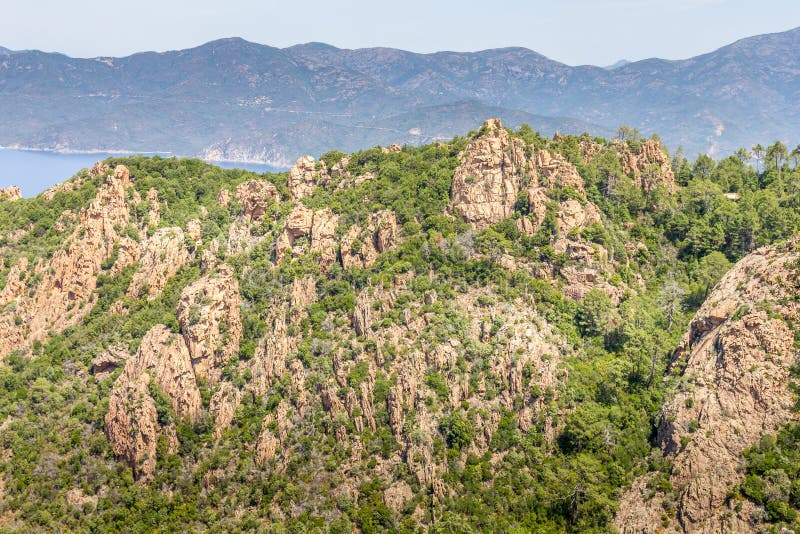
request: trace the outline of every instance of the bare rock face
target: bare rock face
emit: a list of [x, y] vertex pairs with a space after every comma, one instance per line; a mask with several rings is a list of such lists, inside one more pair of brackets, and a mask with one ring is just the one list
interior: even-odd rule
[[184, 289], [178, 305], [177, 315], [185, 341], [190, 353], [192, 364], [197, 375], [206, 378], [212, 385], [219, 380], [222, 369], [239, 349], [239, 345], [242, 333], [242, 324], [240, 314], [240, 300], [238, 283], [232, 269], [226, 265], [220, 265], [216, 273], [207, 275]]
[[161, 213], [160, 210], [158, 190], [152, 188], [147, 191], [146, 200], [150, 206], [148, 213], [148, 225], [151, 229], [157, 227], [160, 222]]
[[227, 207], [230, 205], [231, 197], [230, 192], [226, 189], [221, 189], [218, 194], [217, 199], [217, 204], [221, 207]]
[[294, 239], [301, 237], [306, 237], [310, 235], [313, 222], [314, 212], [301, 204], [294, 206], [286, 222], [286, 232]]
[[102, 176], [106, 174], [111, 170], [109, 166], [98, 160], [92, 167], [88, 173], [92, 176]]
[[364, 336], [368, 334], [372, 322], [371, 309], [371, 303], [372, 301], [367, 293], [362, 293], [357, 297], [352, 318], [352, 325], [357, 335]]
[[201, 408], [201, 400], [188, 350], [181, 336], [173, 333], [163, 325], [156, 325], [144, 336], [136, 356], [127, 362], [121, 380], [133, 378], [147, 372], [155, 383], [170, 399], [173, 410], [178, 417], [194, 420]]
[[268, 324], [268, 332], [256, 349], [254, 356], [249, 363], [253, 378], [249, 385], [255, 395], [263, 395], [276, 379], [280, 378], [287, 370], [286, 360], [290, 352], [295, 349], [295, 340], [287, 334], [286, 315], [284, 310], [279, 310]]
[[284, 230], [277, 240], [276, 247], [276, 263], [280, 263], [287, 254], [291, 255], [294, 251], [295, 241], [302, 237], [309, 237], [313, 223], [314, 212], [300, 203], [294, 206], [287, 219]]
[[586, 136], [582, 136], [579, 141], [579, 149], [584, 163], [587, 163], [596, 157], [603, 149], [603, 145], [597, 143], [590, 137]]
[[127, 295], [137, 299], [145, 294], [150, 301], [159, 296], [163, 290], [169, 278], [175, 275], [189, 259], [189, 253], [185, 246], [185, 235], [180, 227], [170, 227], [157, 230], [152, 236], [142, 243], [139, 270], [135, 273], [127, 290]]
[[284, 399], [279, 404], [276, 410], [275, 414], [268, 414], [262, 422], [262, 431], [256, 443], [256, 462], [263, 465], [274, 459], [281, 445], [286, 442], [289, 433], [293, 427], [288, 401]]
[[106, 378], [128, 358], [128, 350], [123, 346], [115, 345], [110, 347], [103, 353], [96, 357], [92, 361], [92, 373], [98, 380], [102, 380]]
[[268, 463], [275, 457], [277, 448], [280, 444], [279, 440], [268, 426], [268, 424], [265, 424], [260, 435], [259, 436], [256, 445], [256, 461], [260, 466]]
[[156, 325], [145, 334], [136, 355], [128, 359], [122, 373], [117, 379], [110, 393], [109, 410], [105, 417], [106, 433], [116, 456], [125, 460], [131, 465], [137, 478], [149, 478], [154, 474], [156, 446], [159, 436], [171, 434], [171, 429], [163, 427], [158, 418], [156, 404], [150, 388], [156, 387], [169, 399], [171, 408], [176, 417], [194, 420], [200, 411], [202, 403], [188, 349], [182, 337], [162, 325]]
[[525, 155], [524, 142], [511, 136], [503, 127], [499, 119], [490, 119], [484, 123], [481, 135], [467, 147], [459, 157], [461, 162], [454, 175], [450, 193], [452, 212], [479, 228], [485, 227], [509, 217], [513, 212], [522, 183], [530, 174], [529, 164]]
[[[338, 216], [329, 209], [313, 211], [298, 203], [292, 210], [288, 218], [283, 232], [279, 237], [276, 244], [276, 263], [280, 263], [288, 254], [295, 255], [300, 255], [304, 253], [319, 253], [320, 268], [324, 271], [337, 260], [337, 244], [335, 233], [338, 222]], [[298, 247], [295, 242], [301, 238], [309, 238], [308, 247]]]
[[642, 189], [646, 191], [650, 191], [660, 186], [665, 187], [670, 193], [674, 193], [676, 189], [676, 184], [673, 170], [668, 156], [662, 149], [659, 142], [653, 138], [642, 143], [638, 150], [632, 151], [628, 144], [620, 141], [615, 141], [614, 145], [617, 149], [619, 159], [625, 173], [633, 175]]
[[269, 182], [257, 180], [251, 180], [241, 184], [237, 187], [235, 195], [237, 199], [241, 204], [243, 209], [243, 216], [254, 222], [258, 222], [262, 220], [267, 210], [273, 205], [280, 202], [280, 195], [273, 185]]
[[315, 212], [313, 222], [311, 234], [311, 245], [310, 250], [311, 254], [318, 253], [320, 257], [319, 261], [321, 270], [324, 272], [336, 261], [336, 256], [337, 242], [335, 237], [335, 233], [338, 222], [338, 216], [333, 213], [329, 208]]
[[266, 236], [254, 234], [253, 230], [255, 225], [263, 221], [266, 213], [271, 207], [280, 202], [280, 196], [274, 186], [268, 182], [257, 180], [253, 180], [242, 183], [237, 187], [235, 195], [243, 210], [230, 226], [227, 247], [229, 254], [238, 254], [250, 252], [256, 244], [264, 240]]
[[22, 257], [10, 269], [6, 279], [6, 283], [0, 294], [0, 306], [3, 306], [24, 296], [26, 289], [25, 279], [27, 278], [29, 263], [27, 258]]
[[386, 209], [370, 215], [367, 227], [363, 229], [357, 225], [352, 226], [341, 240], [341, 250], [342, 264], [344, 268], [355, 267], [367, 268], [373, 265], [378, 254], [384, 252], [396, 244], [399, 234], [395, 213]]
[[299, 311], [317, 300], [317, 295], [316, 280], [311, 276], [304, 276], [293, 280], [291, 288], [290, 301], [290, 307], [295, 312]]
[[192, 219], [187, 222], [185, 230], [185, 236], [189, 239], [196, 245], [202, 243], [202, 222], [198, 219]]
[[8, 201], [13, 202], [22, 199], [22, 194], [20, 188], [17, 186], [12, 185], [12, 186], [5, 188], [0, 188], [0, 201]]
[[387, 147], [381, 147], [381, 151], [383, 154], [398, 153], [402, 151], [402, 147], [395, 143]]
[[131, 239], [118, 234], [118, 229], [127, 225], [130, 219], [129, 207], [126, 201], [127, 191], [131, 183], [128, 169], [120, 164], [99, 189], [95, 199], [80, 213], [80, 221], [71, 235], [67, 238], [65, 247], [55, 252], [33, 294], [20, 299], [16, 312], [24, 321], [17, 326], [13, 316], [0, 315], [0, 329], [6, 330], [0, 340], [0, 358], [12, 350], [46, 337], [49, 330], [59, 331], [78, 322], [92, 309], [93, 303], [89, 298], [97, 284], [97, 278], [103, 269], [103, 265], [115, 252], [119, 253], [119, 265], [112, 266], [114, 273], [134, 258], [123, 252], [137, 248]]
[[598, 207], [590, 202], [582, 203], [574, 199], [570, 199], [560, 203], [557, 219], [557, 228], [560, 235], [567, 236], [572, 229], [582, 229], [591, 224], [602, 224], [601, 213]]
[[242, 397], [242, 392], [229, 382], [222, 382], [218, 391], [212, 397], [210, 402], [209, 411], [214, 421], [214, 439], [220, 439], [225, 430], [229, 427], [234, 418], [235, 412], [241, 401]]
[[105, 427], [108, 438], [115, 456], [127, 462], [132, 467], [136, 479], [147, 479], [154, 473], [156, 464], [156, 448], [160, 431], [155, 403], [149, 393], [150, 378], [146, 373], [133, 380], [123, 382], [111, 390], [109, 398], [109, 410], [105, 417]]
[[[787, 386], [796, 356], [793, 333], [785, 321], [796, 321], [800, 313], [800, 307], [793, 297], [800, 291], [796, 262], [800, 256], [798, 240], [787, 245], [762, 248], [740, 261], [720, 282], [694, 318], [678, 352], [676, 365], [685, 365], [682, 385], [663, 406], [658, 438], [664, 453], [674, 463], [670, 480], [674, 488], [672, 496], [657, 494], [648, 501], [646, 497], [648, 476], [637, 480], [621, 501], [620, 511], [614, 523], [621, 532], [658, 532], [665, 501], [675, 501], [667, 531], [684, 532], [739, 532], [760, 530], [758, 519], [748, 507], [736, 511], [726, 500], [727, 492], [742, 481], [741, 452], [756, 443], [762, 435], [775, 433], [796, 415], [791, 410], [793, 397]], [[769, 303], [778, 319], [756, 310], [761, 303]]]
[[561, 155], [556, 153], [552, 154], [549, 151], [541, 149], [536, 151], [533, 163], [539, 179], [539, 185], [550, 188], [570, 187], [581, 194], [585, 194], [583, 181], [578, 172], [575, 166], [568, 161]]
[[330, 178], [328, 170], [323, 161], [317, 162], [310, 156], [305, 156], [297, 160], [296, 164], [289, 170], [289, 187], [291, 194], [291, 198], [293, 202], [311, 195], [318, 184], [325, 182]]
[[[9, 270], [5, 286], [0, 293], [0, 309], [12, 303], [13, 309], [19, 308], [24, 301], [26, 290], [25, 281], [28, 275], [28, 259], [23, 257]], [[13, 350], [23, 347], [25, 342], [25, 331], [18, 322], [21, 317], [12, 312], [0, 313], [0, 356], [4, 356]]]

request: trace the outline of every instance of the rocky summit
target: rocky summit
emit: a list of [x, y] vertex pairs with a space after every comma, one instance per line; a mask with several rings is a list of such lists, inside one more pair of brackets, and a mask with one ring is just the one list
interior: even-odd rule
[[0, 193], [0, 531], [519, 532], [763, 532], [798, 529], [796, 444], [798, 303], [800, 296], [800, 172], [783, 156], [756, 170], [737, 157], [691, 161], [670, 153], [659, 138], [541, 135], [525, 125], [514, 131], [492, 118], [468, 135], [417, 147], [398, 145], [301, 157], [288, 172], [273, 174], [221, 169], [195, 159], [109, 158], [35, 198], [22, 198], [14, 187]]

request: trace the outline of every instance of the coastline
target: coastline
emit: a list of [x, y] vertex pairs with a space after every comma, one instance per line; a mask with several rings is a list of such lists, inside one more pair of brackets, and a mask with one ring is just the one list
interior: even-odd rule
[[74, 149], [53, 149], [15, 145], [0, 145], [0, 150], [69, 156], [96, 155], [123, 156], [133, 156], [137, 155], [200, 159], [210, 164], [229, 165], [234, 165], [238, 164], [267, 167], [274, 170], [274, 172], [282, 172], [288, 170], [289, 166], [275, 164], [275, 162], [252, 159], [239, 160], [235, 159], [228, 159], [208, 158], [199, 156], [184, 155], [166, 151], [138, 151], [114, 149], [104, 149], [100, 148], [80, 150]]
[[121, 155], [144, 155], [175, 156], [180, 157], [171, 152], [155, 151], [136, 151], [113, 149], [87, 149], [83, 150], [67, 149], [52, 149], [19, 145], [0, 145], [0, 150], [11, 150], [23, 152], [31, 152], [62, 155], [91, 155], [98, 154]]

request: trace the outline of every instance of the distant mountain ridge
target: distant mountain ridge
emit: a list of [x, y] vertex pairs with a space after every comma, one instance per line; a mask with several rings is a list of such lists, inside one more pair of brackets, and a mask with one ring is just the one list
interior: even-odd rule
[[314, 42], [281, 49], [234, 38], [217, 40], [192, 49], [160, 53], [145, 52], [122, 58], [75, 59], [61, 54], [0, 49], [0, 114], [7, 119], [0, 134], [0, 146], [19, 146], [55, 150], [113, 150], [158, 151], [220, 159], [257, 161], [286, 167], [304, 153], [318, 154], [331, 148], [350, 151], [377, 144], [419, 144], [450, 137], [488, 116], [499, 116], [511, 127], [526, 122], [548, 136], [556, 131], [607, 136], [623, 123], [647, 133], [658, 131], [669, 147], [683, 146], [689, 155], [700, 152], [721, 155], [766, 139], [779, 139], [793, 145], [800, 141], [800, 29], [744, 39], [710, 53], [680, 61], [649, 59], [611, 68], [566, 65], [524, 48], [506, 48], [473, 52], [442, 52], [422, 54], [387, 48], [348, 50]]

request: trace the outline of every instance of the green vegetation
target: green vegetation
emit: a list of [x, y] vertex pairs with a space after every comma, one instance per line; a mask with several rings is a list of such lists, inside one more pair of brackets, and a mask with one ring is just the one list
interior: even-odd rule
[[[5, 485], [1, 505], [14, 514], [0, 530], [127, 531], [312, 531], [417, 532], [420, 520], [438, 532], [607, 532], [622, 488], [645, 469], [664, 470], [651, 438], [668, 384], [667, 363], [694, 312], [731, 264], [756, 247], [783, 239], [800, 230], [800, 174], [776, 146], [764, 150], [763, 170], [752, 169], [738, 156], [716, 162], [701, 155], [693, 165], [677, 155], [673, 161], [681, 186], [674, 195], [660, 188], [645, 192], [622, 169], [608, 142], [589, 163], [581, 158], [577, 136], [547, 140], [524, 127], [515, 135], [568, 157], [585, 181], [588, 199], [600, 207], [604, 223], [588, 225], [576, 239], [604, 248], [617, 267], [604, 281], [619, 291], [619, 299], [593, 288], [579, 301], [565, 297], [563, 271], [575, 262], [555, 251], [557, 201], [577, 196], [566, 188], [552, 191], [545, 220], [535, 237], [519, 232], [515, 220], [528, 215], [522, 202], [513, 217], [479, 232], [446, 214], [453, 172], [468, 139], [386, 153], [376, 148], [352, 155], [347, 170], [354, 176], [372, 173], [374, 178], [352, 188], [329, 184], [302, 201], [312, 209], [330, 208], [340, 216], [337, 236], [380, 208], [396, 211], [402, 240], [367, 269], [332, 267], [324, 274], [311, 254], [273, 266], [273, 247], [290, 208], [287, 201], [276, 207], [258, 232], [264, 239], [246, 254], [224, 257], [228, 230], [240, 208], [234, 199], [227, 208], [217, 204], [218, 193], [251, 178], [267, 179], [287, 198], [287, 176], [222, 170], [198, 161], [139, 157], [109, 160], [129, 166], [136, 192], [143, 198], [152, 187], [159, 191], [162, 226], [183, 226], [194, 217], [202, 220], [202, 246], [155, 300], [125, 296], [136, 264], [112, 275], [107, 264], [95, 290], [96, 303], [83, 322], [35, 345], [32, 356], [14, 352], [0, 368], [0, 444], [5, 452], [0, 468]], [[224, 377], [245, 393], [230, 426], [217, 440], [207, 413], [194, 423], [177, 420], [164, 393], [150, 384], [160, 423], [174, 426], [180, 447], [172, 451], [164, 438], [159, 444], [155, 480], [135, 483], [130, 468], [114, 458], [103, 429], [109, 391], [119, 371], [100, 381], [90, 373], [92, 359], [119, 343], [134, 353], [143, 335], [156, 323], [180, 331], [175, 313], [182, 289], [200, 277], [200, 256], [214, 238], [223, 245], [217, 255], [233, 267], [239, 283], [244, 334], [237, 357], [225, 368]], [[466, 335], [471, 320], [453, 303], [477, 288], [482, 311], [512, 305], [533, 311], [564, 340], [561, 354], [536, 356], [561, 359], [555, 384], [539, 387], [532, 366], [523, 367], [524, 388], [511, 396], [494, 364], [507, 345], [508, 325], [495, 313], [478, 343]], [[0, 253], [3, 281], [17, 258], [46, 259], [62, 244], [63, 234], [53, 228], [64, 209], [76, 212], [94, 197], [101, 180], [81, 172], [74, 190], [0, 206]], [[426, 413], [438, 423], [428, 428], [406, 407], [403, 432], [414, 445], [429, 440], [447, 492], [420, 481], [408, 463], [388, 463], [405, 451], [390, 423], [389, 390], [399, 382], [391, 364], [455, 339], [453, 361], [436, 365], [426, 362], [418, 388]], [[765, 507], [772, 522], [796, 522], [800, 431], [795, 424], [747, 453], [748, 475], [740, 494]], [[287, 360], [302, 362], [310, 403], [301, 417], [289, 371], [270, 383], [264, 395], [251, 394], [245, 387], [253, 378], [249, 366], [294, 280], [306, 275], [315, 279], [316, 297], [286, 329], [297, 341]], [[290, 405], [291, 427], [280, 446], [280, 460], [258, 465], [254, 444], [265, 427], [280, 435], [276, 416], [282, 403]], [[364, 383], [372, 387], [374, 428], [359, 403], [330, 418], [320, 405], [319, 392], [329, 385], [342, 398], [360, 395]], [[369, 288], [386, 295], [373, 309], [367, 336], [349, 335], [357, 294]], [[381, 475], [410, 487], [411, 498], [396, 510], [386, 503], [387, 484]], [[453, 384], [463, 384], [484, 403], [453, 402]], [[504, 254], [529, 263], [530, 269], [505, 270], [495, 260]], [[413, 340], [390, 335], [419, 319], [425, 326]], [[522, 431], [519, 408], [536, 403], [542, 410]], [[201, 384], [204, 408], [217, 389]], [[149, 207], [145, 201], [136, 207], [136, 222], [143, 220]], [[7, 234], [18, 228], [31, 228], [21, 239], [11, 240]], [[128, 310], [124, 316], [108, 313], [118, 301]], [[343, 156], [330, 152], [322, 157], [330, 167]], [[364, 452], [354, 455], [353, 439], [359, 439]], [[486, 452], [478, 455], [472, 446], [485, 441]], [[552, 281], [531, 272], [553, 272]], [[642, 140], [626, 135], [631, 148]]]

